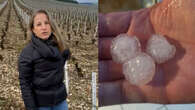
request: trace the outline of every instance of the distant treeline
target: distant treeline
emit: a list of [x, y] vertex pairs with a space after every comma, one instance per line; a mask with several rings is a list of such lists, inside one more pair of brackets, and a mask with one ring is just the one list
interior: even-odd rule
[[77, 1], [69, 0], [56, 0], [58, 1], [67, 2], [79, 4], [78, 3]]

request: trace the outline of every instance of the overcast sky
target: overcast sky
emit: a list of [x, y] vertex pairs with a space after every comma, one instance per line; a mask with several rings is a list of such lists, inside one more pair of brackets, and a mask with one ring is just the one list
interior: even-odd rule
[[98, 0], [75, 0], [78, 1], [80, 3], [98, 3]]

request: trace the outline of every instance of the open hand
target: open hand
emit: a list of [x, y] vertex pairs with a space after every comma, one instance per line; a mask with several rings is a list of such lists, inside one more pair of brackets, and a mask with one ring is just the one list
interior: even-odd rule
[[[164, 1], [153, 6], [154, 7], [134, 11], [111, 13], [104, 15], [99, 13], [99, 84], [99, 106], [127, 103], [147, 102], [167, 104], [172, 103], [190, 103], [195, 102], [195, 83], [194, 85], [195, 77], [195, 22], [195, 4], [195, 0], [162, 0]], [[126, 33], [132, 36], [137, 36], [141, 42], [144, 51], [147, 40], [154, 34], [159, 34], [163, 35], [167, 38], [170, 43], [176, 46], [176, 53], [175, 57], [164, 63], [156, 66], [156, 71], [155, 76], [151, 82], [146, 85], [140, 86], [135, 86], [129, 83], [124, 77], [122, 73], [122, 65], [117, 63], [113, 62], [110, 54], [110, 48], [111, 40], [115, 37], [121, 33]]]

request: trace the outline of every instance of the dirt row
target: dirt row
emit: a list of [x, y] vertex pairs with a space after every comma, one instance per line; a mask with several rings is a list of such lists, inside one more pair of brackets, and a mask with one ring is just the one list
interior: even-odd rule
[[0, 110], [24, 110], [24, 106], [22, 101], [19, 86], [18, 76], [17, 67], [17, 61], [19, 53], [23, 47], [25, 43], [25, 40], [23, 40], [24, 36], [24, 34], [23, 30], [20, 25], [19, 19], [14, 10], [13, 5], [10, 1], [0, 16], [0, 28], [1, 44], [1, 48], [0, 54], [1, 58], [0, 65]]
[[[0, 15], [0, 110], [24, 110], [24, 105], [21, 97], [21, 93], [19, 85], [17, 66], [18, 57], [22, 49], [23, 49], [27, 42], [24, 38], [25, 33], [21, 25], [21, 21], [17, 15], [13, 5], [12, 0], [9, 3]], [[67, 99], [69, 106], [69, 110], [91, 110], [92, 103], [91, 102], [91, 72], [98, 72], [97, 67], [97, 57], [98, 53], [97, 44], [92, 43], [91, 39], [92, 39], [94, 33], [88, 32], [88, 34], [81, 34], [76, 36], [74, 33], [70, 33], [70, 40], [67, 35], [68, 34], [64, 34], [66, 42], [69, 46], [72, 53], [72, 57], [68, 62], [69, 84], [69, 94]], [[83, 35], [82, 39], [80, 35]]]

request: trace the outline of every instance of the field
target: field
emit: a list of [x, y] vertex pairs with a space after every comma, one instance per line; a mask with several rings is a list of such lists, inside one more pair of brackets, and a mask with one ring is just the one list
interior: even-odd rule
[[98, 56], [98, 52], [97, 43], [98, 45], [97, 36], [97, 7], [92, 6], [80, 5], [68, 3], [63, 3], [58, 1], [48, 0], [0, 0], [0, 110], [25, 110], [24, 107], [23, 101], [21, 97], [21, 93], [19, 85], [17, 66], [18, 57], [21, 51], [27, 43], [28, 38], [26, 36], [28, 21], [34, 10], [42, 8], [48, 11], [53, 18], [57, 23], [59, 27], [64, 38], [65, 43], [70, 49], [72, 53], [71, 59], [68, 62], [69, 88], [69, 94], [67, 99], [69, 106], [69, 110], [91, 110], [92, 106], [91, 89], [91, 72], [98, 72], [98, 61], [97, 63]]

